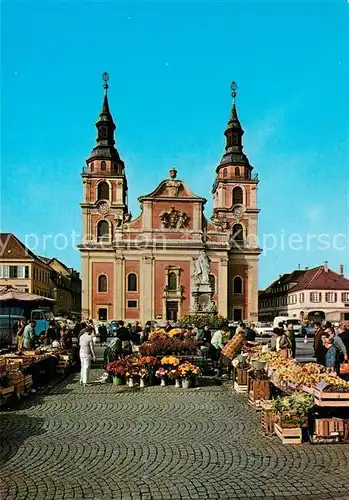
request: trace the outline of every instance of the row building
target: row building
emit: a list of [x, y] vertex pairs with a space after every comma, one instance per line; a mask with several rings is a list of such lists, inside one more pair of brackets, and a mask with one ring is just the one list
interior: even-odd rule
[[321, 321], [325, 320], [337, 322], [344, 321], [349, 321], [349, 280], [344, 275], [344, 265], [339, 266], [339, 272], [334, 271], [329, 268], [327, 260], [321, 265], [313, 268], [299, 269], [281, 275], [264, 290], [259, 293], [259, 320], [263, 322], [270, 322], [277, 316], [284, 316], [295, 317], [303, 321]]
[[97, 140], [82, 172], [83, 200], [81, 204], [83, 224], [83, 240], [80, 246], [82, 262], [82, 317], [105, 321], [115, 319], [148, 321], [153, 319], [174, 321], [190, 313], [216, 312], [235, 321], [245, 318], [256, 320], [258, 316], [258, 291], [257, 284], [259, 255], [261, 251], [257, 245], [257, 226], [259, 209], [257, 202], [258, 179], [243, 149], [242, 139], [244, 132], [238, 117], [235, 101], [236, 85], [232, 83], [233, 103], [229, 121], [225, 131], [225, 150], [216, 170], [212, 192], [214, 212], [209, 218], [204, 213], [206, 199], [192, 191], [182, 179], [178, 178], [176, 169], [171, 169], [168, 176], [151, 192], [139, 197], [140, 214], [133, 218], [128, 205], [128, 191], [127, 168], [115, 146], [114, 132], [116, 127], [109, 106], [107, 77], [102, 108], [97, 124]]
[[68, 267], [62, 262], [56, 258], [48, 258], [37, 255], [32, 251], [12, 233], [0, 233], [0, 288], [10, 285], [22, 291], [45, 297], [54, 299], [53, 312], [57, 315], [62, 315], [71, 317], [77, 319], [81, 317], [81, 281], [80, 272]]

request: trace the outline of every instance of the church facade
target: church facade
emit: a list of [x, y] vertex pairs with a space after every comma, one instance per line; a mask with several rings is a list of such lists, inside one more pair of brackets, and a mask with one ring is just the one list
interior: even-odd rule
[[122, 319], [127, 321], [140, 320], [174, 321], [190, 313], [216, 312], [235, 321], [243, 319], [258, 320], [258, 290], [257, 285], [259, 250], [257, 243], [257, 225], [258, 217], [257, 192], [258, 178], [252, 174], [253, 168], [243, 151], [242, 140], [243, 130], [238, 117], [235, 102], [236, 86], [232, 83], [233, 103], [230, 118], [225, 132], [226, 142], [225, 151], [216, 171], [212, 192], [214, 209], [211, 217], [207, 218], [204, 213], [206, 199], [194, 193], [177, 175], [176, 169], [172, 168], [167, 177], [151, 193], [140, 196], [140, 215], [134, 219], [128, 208], [127, 170], [115, 146], [114, 134], [115, 126], [109, 107], [107, 82], [104, 83], [105, 94], [101, 113], [97, 122], [97, 142], [82, 173], [83, 189], [82, 215], [83, 221], [83, 240], [80, 247], [82, 262], [82, 317], [105, 321]]

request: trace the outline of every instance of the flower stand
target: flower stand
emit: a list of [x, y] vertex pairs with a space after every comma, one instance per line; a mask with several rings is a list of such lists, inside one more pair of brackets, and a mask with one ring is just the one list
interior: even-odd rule
[[175, 388], [181, 388], [181, 382], [179, 378], [176, 378], [175, 381]]
[[182, 388], [184, 389], [188, 389], [192, 387], [192, 380], [190, 379], [182, 379]]
[[165, 377], [161, 377], [161, 381], [160, 386], [162, 387], [166, 386], [166, 379]]
[[128, 386], [130, 387], [134, 387], [134, 380], [132, 376], [130, 378], [129, 376], [128, 382]]
[[140, 388], [142, 388], [146, 387], [146, 383], [144, 378], [140, 378]]

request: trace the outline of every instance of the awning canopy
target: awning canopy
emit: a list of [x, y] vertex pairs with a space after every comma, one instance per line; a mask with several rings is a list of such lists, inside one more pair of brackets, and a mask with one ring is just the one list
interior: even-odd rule
[[11, 285], [7, 285], [0, 289], [0, 302], [7, 302], [5, 303], [12, 302], [12, 303], [19, 302], [39, 302], [43, 304], [49, 304], [55, 302], [55, 300], [50, 298], [44, 297], [38, 295], [23, 291]]

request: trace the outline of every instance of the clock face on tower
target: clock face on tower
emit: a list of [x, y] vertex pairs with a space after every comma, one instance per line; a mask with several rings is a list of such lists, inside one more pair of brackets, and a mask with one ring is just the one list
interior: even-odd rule
[[236, 220], [240, 220], [243, 216], [245, 211], [245, 207], [242, 205], [238, 205], [233, 208], [233, 214]]
[[97, 208], [98, 212], [102, 215], [104, 215], [108, 214], [109, 210], [110, 207], [108, 202], [106, 201], [102, 201], [98, 203]]

